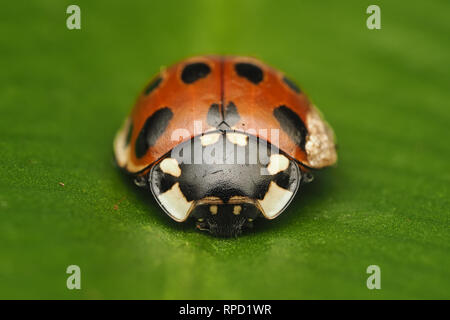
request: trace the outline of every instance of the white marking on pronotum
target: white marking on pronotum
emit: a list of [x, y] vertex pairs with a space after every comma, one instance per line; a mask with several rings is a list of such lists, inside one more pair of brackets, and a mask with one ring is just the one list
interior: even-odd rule
[[179, 184], [180, 183], [176, 182], [171, 189], [160, 195], [157, 196], [161, 204], [168, 212], [171, 217], [176, 221], [181, 222], [187, 219], [191, 210], [194, 201], [187, 201], [187, 200], [179, 188]]
[[161, 160], [160, 167], [161, 169], [164, 173], [169, 174], [175, 177], [179, 177], [181, 174], [181, 170], [176, 159], [172, 158], [167, 158], [162, 161]]
[[289, 159], [285, 156], [281, 154], [274, 154], [270, 156], [270, 158], [269, 163], [267, 167], [268, 172], [272, 175], [274, 175], [285, 170], [289, 167]]
[[239, 205], [235, 205], [237, 206], [234, 206], [233, 210], [233, 214], [235, 215], [239, 215], [241, 213], [242, 209], [243, 208]]
[[326, 166], [334, 164], [337, 159], [334, 140], [334, 133], [327, 123], [322, 119], [318, 110], [313, 106], [311, 106], [311, 110], [308, 112], [306, 122], [308, 133], [306, 140], [305, 148], [308, 158], [309, 166], [316, 168], [320, 168]]
[[279, 215], [283, 209], [293, 196], [293, 192], [285, 189], [278, 186], [275, 182], [271, 181], [267, 192], [262, 200], [258, 200], [259, 205], [262, 212], [264, 216], [268, 219], [273, 219]]
[[248, 136], [244, 134], [238, 133], [227, 133], [226, 135], [228, 140], [232, 143], [241, 146], [246, 146], [247, 144]]
[[209, 207], [211, 214], [215, 215], [216, 213], [217, 215], [218, 209], [217, 205], [212, 205]]
[[128, 161], [130, 146], [126, 144], [127, 140], [128, 131], [129, 131], [131, 123], [131, 119], [127, 118], [120, 129], [117, 133], [115, 137], [113, 145], [114, 145], [114, 151], [117, 164], [121, 167], [125, 167]]
[[210, 133], [212, 134], [207, 134], [200, 137], [201, 143], [202, 146], [206, 146], [211, 145], [215, 143], [219, 140], [220, 136], [220, 134], [218, 133]]

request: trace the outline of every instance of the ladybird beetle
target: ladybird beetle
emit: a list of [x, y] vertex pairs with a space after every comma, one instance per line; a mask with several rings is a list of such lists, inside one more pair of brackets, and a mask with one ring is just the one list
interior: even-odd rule
[[317, 169], [334, 164], [337, 159], [333, 131], [322, 118], [319, 112], [295, 83], [282, 73], [253, 58], [232, 56], [202, 56], [188, 59], [164, 69], [150, 81], [140, 94], [133, 109], [114, 139], [114, 152], [117, 165], [134, 177], [137, 185], [149, 189], [162, 209], [175, 221], [184, 222], [190, 217], [195, 219], [197, 228], [217, 236], [230, 237], [237, 236], [257, 218], [274, 219], [284, 211], [294, 197], [300, 186], [312, 179], [311, 169]]

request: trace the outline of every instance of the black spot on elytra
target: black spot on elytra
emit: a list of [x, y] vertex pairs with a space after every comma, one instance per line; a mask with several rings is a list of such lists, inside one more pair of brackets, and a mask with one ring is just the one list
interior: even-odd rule
[[283, 131], [287, 133], [288, 135], [300, 148], [305, 149], [305, 143], [308, 132], [303, 121], [296, 113], [286, 106], [282, 105], [277, 108], [273, 111], [274, 116], [278, 121]]
[[293, 90], [297, 93], [301, 93], [301, 91], [299, 87], [298, 87], [296, 83], [289, 79], [290, 78], [283, 77], [283, 81]]
[[226, 124], [231, 127], [233, 126], [239, 121], [240, 117], [236, 107], [233, 102], [229, 102], [229, 103], [225, 109], [224, 112], [224, 120]]
[[236, 107], [233, 102], [229, 102], [229, 103], [224, 110], [223, 117], [220, 110], [220, 106], [217, 104], [212, 104], [208, 112], [207, 117], [207, 122], [210, 126], [215, 127], [221, 130], [228, 130], [238, 122], [240, 118]]
[[165, 107], [156, 111], [154, 114], [147, 119], [137, 138], [135, 148], [135, 153], [137, 158], [143, 157], [147, 152], [148, 148], [154, 145], [158, 139], [164, 132], [173, 116], [173, 112], [167, 107]]
[[131, 123], [130, 123], [127, 134], [126, 139], [126, 146], [128, 146], [131, 140], [132, 132], [133, 128], [133, 124]]
[[146, 88], [144, 91], [144, 94], [147, 95], [149, 94], [159, 86], [162, 80], [162, 78], [160, 77], [158, 77], [150, 83]]
[[182, 72], [181, 78], [184, 83], [189, 84], [193, 83], [198, 80], [202, 78], [204, 78], [209, 74], [211, 70], [209, 66], [207, 64], [203, 63], [193, 63], [185, 66]]
[[235, 66], [236, 73], [241, 77], [243, 77], [255, 84], [257, 84], [263, 80], [263, 71], [257, 66], [253, 64], [247, 63], [237, 63]]
[[218, 127], [221, 122], [222, 122], [222, 118], [218, 104], [212, 104], [207, 114], [207, 122], [210, 126], [214, 127]]

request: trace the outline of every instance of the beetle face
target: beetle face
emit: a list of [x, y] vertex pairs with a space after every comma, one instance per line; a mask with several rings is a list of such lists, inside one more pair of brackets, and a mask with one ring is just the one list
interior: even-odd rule
[[213, 205], [209, 204], [199, 205], [193, 210], [192, 215], [196, 220], [196, 227], [200, 230], [209, 232], [214, 235], [221, 237], [237, 237], [242, 233], [244, 229], [253, 227], [253, 220], [257, 217], [259, 213], [257, 209], [254, 205], [245, 203], [240, 203], [238, 204], [227, 204]]
[[266, 219], [274, 219], [283, 211], [294, 197], [302, 178], [302, 173], [297, 164], [277, 149], [265, 141], [250, 135], [240, 133], [219, 131], [195, 138], [181, 144], [151, 169], [149, 176], [150, 187], [159, 204], [170, 217], [177, 221], [185, 221], [190, 215], [197, 220], [197, 229], [208, 231], [214, 235], [230, 237], [239, 235], [245, 227], [250, 227], [253, 220], [262, 214]]

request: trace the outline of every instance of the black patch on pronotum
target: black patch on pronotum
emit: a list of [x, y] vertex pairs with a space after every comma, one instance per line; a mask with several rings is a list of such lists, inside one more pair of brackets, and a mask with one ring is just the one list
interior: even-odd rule
[[154, 145], [159, 137], [163, 134], [173, 116], [173, 112], [167, 107], [165, 107], [156, 111], [153, 115], [148, 118], [144, 124], [137, 138], [135, 148], [135, 153], [137, 158], [143, 157], [147, 152], [148, 148]]
[[301, 93], [301, 91], [297, 84], [288, 78], [287, 77], [283, 77], [283, 81], [293, 90], [297, 93]]
[[160, 77], [158, 77], [152, 81], [146, 88], [144, 91], [144, 94], [147, 95], [151, 93], [151, 92], [159, 86], [162, 80], [162, 78]]
[[230, 127], [234, 126], [239, 120], [240, 118], [239, 114], [236, 107], [233, 102], [229, 102], [224, 111], [224, 120], [226, 124]]
[[257, 66], [253, 64], [247, 63], [237, 63], [235, 66], [236, 73], [241, 77], [243, 77], [255, 84], [257, 84], [263, 80], [263, 72], [260, 67]]
[[177, 178], [163, 172], [160, 168], [159, 163], [158, 166], [153, 170], [151, 179], [152, 179], [153, 188], [157, 196], [164, 193], [173, 187], [173, 185], [177, 182]]
[[222, 118], [218, 104], [212, 104], [207, 114], [207, 122], [210, 126], [214, 127], [218, 127], [221, 122], [222, 122]]
[[287, 169], [283, 171], [276, 174], [274, 178], [275, 183], [282, 188], [288, 190], [293, 191], [292, 188], [296, 182], [296, 178], [298, 180], [300, 180], [302, 176], [301, 170], [297, 171], [298, 166], [292, 161], [290, 161], [290, 163]]
[[286, 106], [282, 105], [277, 108], [273, 111], [274, 116], [278, 121], [283, 131], [285, 131], [288, 135], [300, 148], [305, 149], [305, 143], [308, 132], [303, 121], [296, 113]]
[[184, 83], [189, 84], [193, 83], [198, 80], [202, 78], [204, 78], [209, 74], [211, 70], [209, 66], [207, 64], [203, 63], [193, 63], [185, 66], [182, 72], [181, 78]]

